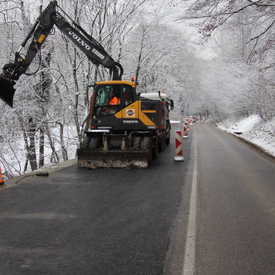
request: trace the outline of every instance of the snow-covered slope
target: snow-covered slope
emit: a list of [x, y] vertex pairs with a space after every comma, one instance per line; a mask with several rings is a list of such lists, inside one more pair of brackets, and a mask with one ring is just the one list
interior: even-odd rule
[[272, 121], [265, 122], [257, 115], [253, 115], [249, 117], [243, 118], [238, 120], [230, 118], [216, 125], [220, 128], [228, 132], [235, 134], [256, 145], [261, 148], [268, 153], [275, 156], [275, 117]]

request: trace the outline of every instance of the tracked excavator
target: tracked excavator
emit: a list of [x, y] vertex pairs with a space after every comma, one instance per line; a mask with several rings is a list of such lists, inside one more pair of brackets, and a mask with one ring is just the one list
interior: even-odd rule
[[[0, 78], [0, 98], [12, 108], [15, 90], [14, 86], [22, 74], [26, 74], [27, 70], [49, 34], [55, 26], [75, 44], [87, 57], [93, 64], [110, 69], [110, 80], [96, 82], [90, 85], [94, 89], [91, 97], [89, 126], [77, 151], [77, 163], [79, 167], [95, 168], [99, 167], [130, 168], [147, 168], [151, 162], [170, 142], [170, 126], [169, 113], [173, 108], [173, 100], [169, 99], [164, 92], [136, 93], [137, 84], [132, 81], [122, 81], [123, 67], [112, 59], [101, 45], [83, 29], [80, 25], [73, 21], [57, 3], [57, 1], [52, 1], [37, 19], [32, 28], [16, 53], [14, 61], [4, 65]], [[29, 40], [29, 44], [24, 58], [19, 54], [25, 46]]]

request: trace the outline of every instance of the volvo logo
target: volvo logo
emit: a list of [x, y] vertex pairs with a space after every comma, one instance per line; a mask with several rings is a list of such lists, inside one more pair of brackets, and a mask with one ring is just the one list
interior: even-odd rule
[[75, 40], [82, 46], [87, 50], [90, 50], [90, 46], [75, 33], [74, 32], [70, 30], [68, 33], [71, 37]]
[[138, 120], [123, 120], [123, 123], [132, 124], [138, 124]]

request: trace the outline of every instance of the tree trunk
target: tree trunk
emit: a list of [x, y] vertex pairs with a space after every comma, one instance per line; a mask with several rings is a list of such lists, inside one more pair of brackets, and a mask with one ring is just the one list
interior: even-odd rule
[[32, 171], [37, 170], [37, 166], [36, 151], [35, 135], [36, 133], [36, 125], [32, 118], [30, 118], [29, 121], [29, 141], [30, 141], [29, 145], [28, 154], [28, 158], [30, 163], [31, 169]]
[[39, 167], [43, 167], [44, 165], [44, 145], [45, 139], [44, 132], [42, 128], [40, 128], [39, 143]]

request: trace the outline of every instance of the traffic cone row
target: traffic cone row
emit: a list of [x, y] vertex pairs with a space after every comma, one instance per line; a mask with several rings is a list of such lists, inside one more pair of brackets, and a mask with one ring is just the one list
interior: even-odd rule
[[2, 172], [1, 165], [0, 167], [0, 185], [4, 185], [4, 174]]
[[[183, 153], [182, 138], [186, 139], [187, 137], [188, 139], [188, 130], [190, 129], [190, 125], [193, 125], [193, 121], [194, 122], [192, 117], [189, 117], [184, 119], [184, 117], [181, 117], [180, 121], [183, 122], [183, 134], [181, 130], [176, 130], [175, 133], [175, 154], [174, 161], [184, 161]], [[200, 117], [198, 117], [198, 121], [200, 121]]]

